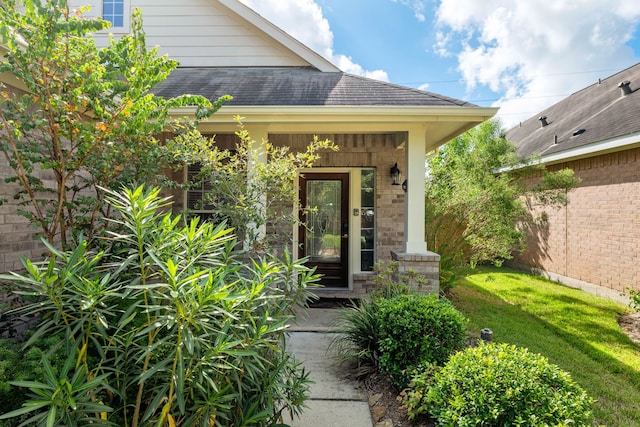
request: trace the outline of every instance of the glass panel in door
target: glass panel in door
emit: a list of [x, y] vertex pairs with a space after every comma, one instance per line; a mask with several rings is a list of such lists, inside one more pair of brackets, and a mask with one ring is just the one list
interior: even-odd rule
[[320, 283], [328, 287], [348, 287], [348, 220], [349, 208], [348, 203], [349, 175], [344, 173], [305, 173], [300, 180], [300, 194], [302, 210], [301, 217], [301, 225], [299, 229], [299, 257], [308, 257], [307, 266], [316, 268], [316, 272], [322, 275]]
[[307, 180], [307, 204], [310, 208], [307, 217], [307, 230], [305, 242], [307, 249], [307, 254], [312, 262], [340, 262], [342, 229], [341, 218], [341, 181]]

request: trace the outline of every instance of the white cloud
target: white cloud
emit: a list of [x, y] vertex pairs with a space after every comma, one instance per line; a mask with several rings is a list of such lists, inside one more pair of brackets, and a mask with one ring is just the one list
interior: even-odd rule
[[459, 70], [469, 90], [484, 85], [502, 97], [496, 104], [501, 107], [500, 115], [507, 127], [531, 116], [568, 95], [594, 82], [600, 77], [606, 77], [638, 61], [631, 48], [625, 45], [631, 38], [640, 20], [640, 3], [626, 0], [610, 0], [606, 2], [599, 0], [556, 0], [552, 2], [540, 2], [536, 0], [440, 0], [436, 13], [438, 32], [434, 49], [444, 56], [457, 55]]
[[392, 2], [402, 4], [411, 8], [414, 12], [415, 16], [420, 22], [424, 22], [426, 20], [425, 13], [425, 6], [423, 0], [392, 0]]
[[239, 0], [307, 46], [323, 56], [345, 72], [385, 81], [389, 81], [387, 73], [383, 70], [366, 70], [360, 65], [354, 62], [351, 57], [341, 54], [336, 54], [333, 50], [333, 35], [328, 20], [324, 18], [321, 7], [313, 0]]

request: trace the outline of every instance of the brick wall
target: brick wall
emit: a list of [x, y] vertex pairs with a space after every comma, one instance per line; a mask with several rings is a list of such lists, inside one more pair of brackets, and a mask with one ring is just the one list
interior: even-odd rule
[[534, 214], [545, 214], [548, 220], [539, 222], [528, 230], [527, 249], [524, 253], [516, 255], [514, 260], [518, 263], [622, 292], [628, 287], [640, 288], [640, 148], [628, 150], [550, 166], [549, 170], [571, 168], [582, 181], [576, 189], [569, 193], [569, 205], [562, 208], [534, 208]]
[[[19, 258], [39, 259], [44, 251], [44, 247], [36, 235], [36, 229], [22, 216], [17, 213], [18, 209], [28, 209], [28, 207], [18, 207], [18, 202], [12, 198], [20, 188], [17, 184], [4, 182], [6, 178], [15, 176], [13, 169], [9, 165], [3, 153], [0, 153], [0, 200], [6, 201], [0, 205], [0, 272], [14, 271], [23, 269]], [[21, 94], [25, 92], [7, 85], [6, 91]], [[41, 178], [45, 181], [54, 177], [41, 172]]]
[[[371, 167], [376, 169], [377, 191], [376, 246], [377, 260], [390, 261], [391, 251], [400, 249], [402, 245], [404, 224], [404, 193], [400, 186], [390, 186], [389, 168], [397, 161], [401, 168], [404, 163], [404, 150], [396, 148], [397, 134], [381, 134], [318, 135], [321, 139], [328, 138], [340, 146], [339, 152], [323, 152], [315, 167]], [[43, 249], [36, 237], [36, 230], [22, 217], [16, 214], [17, 204], [11, 199], [17, 186], [6, 184], [2, 181], [0, 197], [9, 199], [9, 203], [0, 205], [0, 272], [20, 269], [20, 256], [36, 259], [41, 256]], [[270, 135], [270, 142], [276, 145], [287, 144], [294, 151], [304, 149], [312, 139], [314, 135]], [[236, 138], [231, 135], [219, 135], [215, 138], [227, 148], [232, 148]], [[10, 176], [12, 172], [4, 158], [0, 158], [0, 179]], [[178, 191], [173, 194], [177, 211], [183, 206], [183, 192]], [[181, 171], [172, 176], [179, 181], [183, 180]]]

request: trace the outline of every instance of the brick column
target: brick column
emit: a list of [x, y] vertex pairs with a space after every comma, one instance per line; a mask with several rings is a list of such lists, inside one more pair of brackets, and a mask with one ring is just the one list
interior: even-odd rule
[[429, 251], [425, 253], [408, 253], [396, 251], [391, 251], [392, 260], [398, 264], [393, 276], [394, 281], [407, 283], [411, 289], [419, 293], [439, 293], [439, 269], [440, 255]]

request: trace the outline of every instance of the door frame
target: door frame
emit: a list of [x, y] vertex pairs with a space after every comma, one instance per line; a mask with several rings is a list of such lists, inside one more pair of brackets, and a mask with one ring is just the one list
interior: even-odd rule
[[[351, 174], [347, 172], [328, 171], [310, 171], [299, 175], [298, 198], [299, 202], [304, 202], [299, 213], [298, 236], [308, 236], [304, 224], [307, 219], [304, 208], [308, 200], [306, 182], [310, 181], [327, 182], [340, 182], [340, 227], [338, 234], [340, 241], [340, 252], [338, 261], [309, 261], [310, 267], [317, 267], [319, 273], [324, 272], [326, 278], [334, 284], [323, 284], [325, 289], [349, 289], [351, 272], [350, 265], [351, 241], [350, 199], [351, 191], [350, 182]], [[301, 237], [297, 246], [298, 258], [306, 257], [305, 243]]]
[[[298, 170], [298, 175], [303, 175], [307, 173], [349, 173], [349, 232], [350, 236], [349, 241], [348, 272], [348, 287], [332, 288], [328, 286], [320, 289], [339, 292], [353, 291], [354, 287], [353, 280], [355, 274], [361, 273], [361, 245], [359, 236], [361, 235], [361, 170], [374, 170], [376, 174], [376, 182], [378, 178], [378, 172], [375, 167], [360, 166], [362, 167], [317, 167]], [[292, 254], [294, 259], [298, 259], [299, 253], [298, 249], [300, 240], [298, 223], [293, 226], [293, 249]], [[296, 218], [299, 218], [299, 208], [300, 194], [299, 181], [297, 178], [296, 183], [296, 197], [293, 204], [294, 208], [293, 212]], [[374, 252], [374, 263], [377, 258], [378, 249], [376, 248]], [[379, 230], [376, 225], [376, 243]], [[362, 274], [372, 274], [368, 270]]]

